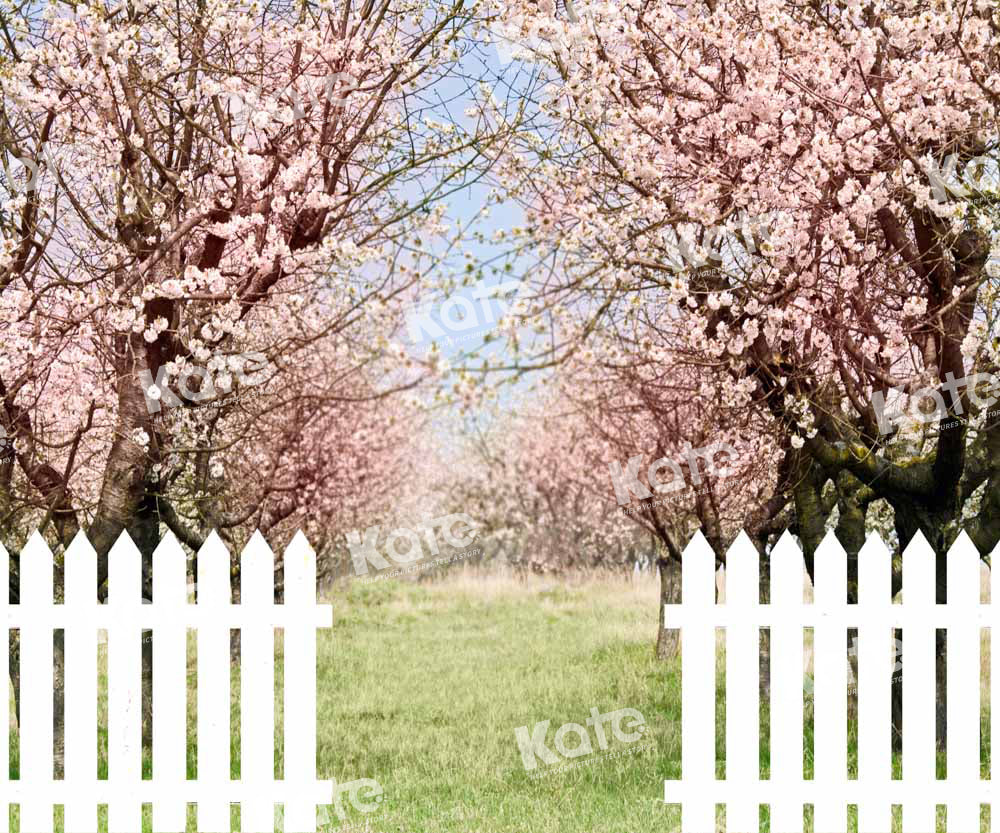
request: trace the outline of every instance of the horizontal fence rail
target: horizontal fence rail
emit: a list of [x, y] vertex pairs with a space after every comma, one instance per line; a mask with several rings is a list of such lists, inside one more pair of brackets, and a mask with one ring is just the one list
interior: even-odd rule
[[[9, 831], [9, 805], [19, 805], [21, 833], [52, 833], [54, 805], [63, 805], [65, 833], [96, 833], [99, 803], [108, 805], [108, 833], [135, 833], [142, 829], [142, 804], [151, 804], [153, 831], [175, 833], [186, 830], [188, 803], [197, 803], [197, 827], [205, 833], [230, 831], [230, 804], [239, 803], [242, 831], [268, 833], [274, 829], [276, 803], [282, 804], [286, 832], [315, 833], [317, 807], [333, 802], [333, 782], [316, 778], [316, 628], [332, 626], [331, 607], [316, 603], [316, 556], [300, 532], [284, 552], [284, 604], [274, 602], [274, 554], [257, 531], [240, 556], [240, 604], [232, 604], [230, 552], [213, 532], [197, 554], [197, 602], [188, 602], [187, 557], [175, 537], [169, 533], [152, 554], [152, 602], [142, 600], [142, 556], [124, 532], [109, 553], [107, 604], [97, 602], [97, 555], [82, 532], [65, 551], [64, 602], [53, 603], [54, 556], [39, 534], [33, 535], [19, 556], [19, 605], [0, 600], [0, 620], [20, 632], [19, 780], [10, 780], [7, 768], [0, 775], [0, 833]], [[64, 628], [65, 650], [64, 779], [53, 779], [53, 629]], [[284, 779], [274, 778], [274, 628], [284, 628]], [[187, 779], [187, 629], [197, 632], [197, 778]], [[152, 629], [152, 780], [142, 779], [142, 637]], [[107, 631], [107, 779], [97, 778], [98, 630]], [[231, 776], [230, 629], [240, 629], [240, 778]], [[9, 556], [0, 546], [0, 580], [9, 578]], [[9, 724], [3, 720], [0, 743], [9, 746]], [[2, 639], [3, 663], [8, 661], [8, 638]]]
[[[936, 555], [919, 533], [902, 553], [902, 600], [892, 602], [892, 553], [877, 536], [870, 536], [858, 557], [858, 602], [847, 603], [847, 555], [831, 531], [815, 554], [813, 601], [804, 602], [804, 558], [793, 536], [786, 532], [770, 553], [770, 604], [760, 604], [760, 555], [748, 536], [741, 533], [726, 554], [726, 603], [716, 604], [715, 554], [700, 532], [682, 553], [682, 602], [664, 605], [665, 627], [681, 629], [682, 721], [682, 779], [664, 781], [664, 802], [681, 805], [681, 833], [714, 833], [717, 804], [725, 805], [726, 833], [757, 833], [761, 805], [769, 805], [771, 833], [803, 833], [805, 804], [812, 805], [814, 833], [847, 833], [848, 804], [857, 806], [858, 833], [890, 833], [893, 807], [902, 806], [902, 833], [934, 833], [938, 805], [946, 806], [948, 833], [980, 833], [980, 804], [998, 804], [991, 814], [991, 830], [1000, 833], [1000, 791], [980, 775], [981, 634], [1000, 614], [992, 605], [980, 603], [980, 553], [963, 532], [947, 554], [947, 604], [936, 603]], [[947, 779], [936, 779], [936, 629], [947, 631]], [[760, 628], [770, 631], [770, 778], [760, 778]], [[716, 778], [716, 627], [725, 628], [725, 778]], [[813, 629], [813, 778], [804, 778], [804, 628]], [[848, 628], [857, 628], [857, 777], [848, 778]], [[903, 668], [902, 778], [893, 779], [891, 696], [893, 673]], [[1000, 683], [990, 688], [991, 737], [1000, 729]], [[894, 628], [902, 631], [902, 657], [895, 656]], [[991, 640], [991, 662], [998, 663], [999, 640]]]

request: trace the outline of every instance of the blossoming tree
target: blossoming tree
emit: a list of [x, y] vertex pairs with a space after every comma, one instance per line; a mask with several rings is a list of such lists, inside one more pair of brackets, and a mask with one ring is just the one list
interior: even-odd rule
[[[3, 144], [8, 198], [3, 205], [2, 320], [7, 346], [0, 363], [3, 428], [18, 448], [3, 483], [6, 499], [32, 494], [55, 523], [63, 540], [85, 520], [97, 551], [104, 553], [122, 529], [174, 518], [151, 501], [166, 457], [196, 459], [196, 423], [234, 437], [249, 431], [247, 420], [279, 415], [300, 397], [341, 407], [414, 385], [421, 368], [401, 366], [385, 350], [421, 275], [405, 268], [400, 257], [443, 228], [437, 198], [459, 184], [469, 147], [488, 140], [423, 119], [420, 91], [448, 70], [455, 56], [449, 44], [463, 20], [462, 4], [378, 9], [371, 4], [304, 4], [291, 14], [236, 2], [175, 8], [142, 3], [122, 6], [49, 4], [36, 18], [5, 26], [10, 54], [4, 66]], [[435, 187], [415, 190], [433, 172]]]
[[[531, 212], [521, 235], [540, 245], [551, 268], [534, 270], [536, 293], [524, 314], [553, 320], [555, 336], [520, 362], [522, 367], [559, 361], [603, 330], [625, 327], [647, 313], [662, 324], [672, 366], [712, 370], [715, 381], [705, 383], [731, 404], [773, 418], [795, 452], [790, 491], [801, 541], [811, 553], [824, 533], [828, 508], [839, 508], [838, 533], [855, 556], [877, 504], [891, 507], [891, 524], [903, 546], [921, 529], [941, 557], [963, 526], [985, 554], [1000, 542], [1000, 422], [984, 391], [963, 381], [998, 369], [998, 109], [1000, 105], [1000, 15], [994, 3], [835, 0], [805, 5], [779, 0], [687, 0], [674, 4], [520, 2], [507, 5], [502, 18], [508, 34], [546, 68], [550, 91], [537, 115], [550, 140], [540, 143], [532, 133], [504, 161], [504, 181]], [[886, 417], [910, 396], [930, 385], [941, 404], [933, 420]]]
[[456, 38], [468, 15], [463, 3], [304, 2], [281, 7], [248, 2], [53, 2], [7, 8], [0, 24], [0, 150], [5, 174], [0, 209], [0, 427], [15, 449], [0, 460], [0, 516], [11, 535], [38, 525], [60, 546], [84, 527], [99, 555], [99, 579], [106, 579], [108, 549], [126, 529], [148, 560], [163, 523], [193, 547], [213, 528], [237, 542], [256, 526], [279, 533], [310, 518], [315, 528], [345, 522], [360, 505], [385, 491], [389, 463], [398, 457], [409, 411], [396, 394], [419, 384], [426, 370], [386, 350], [424, 276], [406, 266], [407, 257], [447, 231], [440, 198], [459, 187], [489, 136], [437, 120], [427, 88], [452, 71], [459, 53]]

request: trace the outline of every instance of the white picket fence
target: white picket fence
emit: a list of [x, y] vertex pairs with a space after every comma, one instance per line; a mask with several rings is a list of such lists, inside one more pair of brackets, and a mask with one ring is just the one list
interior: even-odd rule
[[[315, 832], [317, 806], [332, 802], [332, 782], [316, 779], [316, 628], [332, 626], [331, 607], [316, 604], [316, 557], [305, 537], [299, 533], [284, 553], [284, 604], [274, 604], [274, 554], [257, 532], [241, 554], [241, 603], [231, 604], [229, 551], [213, 532], [198, 553], [197, 604], [188, 603], [185, 554], [172, 534], [163, 539], [153, 555], [153, 604], [141, 602], [141, 557], [128, 535], [122, 535], [109, 554], [109, 593], [106, 605], [97, 603], [95, 551], [81, 532], [65, 553], [65, 603], [53, 604], [53, 556], [43, 539], [35, 533], [20, 556], [20, 605], [9, 605], [5, 592], [0, 603], [9, 628], [20, 629], [20, 780], [9, 780], [7, 768], [0, 775], [0, 833], [8, 832], [8, 804], [20, 804], [20, 833], [52, 833], [54, 804], [63, 804], [65, 833], [96, 833], [98, 804], [108, 804], [108, 833], [140, 832], [142, 803], [152, 803], [152, 828], [159, 833], [185, 831], [188, 802], [197, 802], [197, 828], [205, 833], [230, 832], [230, 803], [240, 802], [242, 830], [257, 833], [274, 831], [275, 803], [284, 804], [284, 830], [299, 833]], [[53, 628], [65, 628], [65, 727], [64, 779], [53, 780]], [[153, 719], [152, 780], [142, 780], [141, 705], [141, 642], [143, 629], [153, 629]], [[274, 628], [284, 628], [284, 779], [274, 778]], [[187, 631], [197, 629], [197, 780], [187, 780]], [[240, 726], [240, 779], [231, 779], [230, 628], [241, 629]], [[107, 779], [97, 778], [98, 629], [107, 629]], [[9, 558], [0, 546], [0, 586], [7, 586]], [[8, 666], [8, 639], [0, 639], [0, 669]], [[0, 720], [0, 748], [8, 749], [9, 724]]]
[[[760, 804], [770, 805], [770, 833], [802, 833], [804, 804], [814, 805], [814, 833], [847, 833], [847, 805], [857, 805], [858, 833], [890, 833], [893, 805], [902, 805], [902, 833], [934, 833], [937, 804], [946, 806], [948, 833], [980, 833], [980, 804], [993, 801], [992, 782], [980, 777], [980, 628], [991, 626], [995, 615], [990, 605], [980, 603], [980, 554], [964, 532], [947, 555], [948, 604], [935, 604], [935, 553], [919, 534], [903, 553], [903, 603], [891, 603], [891, 553], [876, 535], [869, 538], [859, 556], [859, 603], [846, 604], [846, 554], [831, 532], [816, 552], [813, 603], [803, 603], [803, 556], [793, 537], [786, 532], [771, 554], [771, 603], [758, 604], [758, 550], [742, 533], [727, 553], [725, 604], [715, 604], [715, 555], [700, 532], [683, 552], [681, 603], [665, 605], [666, 626], [681, 629], [682, 671], [682, 780], [664, 781], [666, 803], [681, 804], [681, 833], [713, 833], [716, 829], [716, 804], [725, 804], [726, 833], [757, 833]], [[935, 704], [935, 628], [947, 628], [947, 780], [936, 780]], [[759, 766], [759, 628], [771, 628], [770, 779], [761, 780]], [[858, 627], [858, 778], [847, 778], [847, 636], [848, 627]], [[895, 626], [903, 629], [903, 725], [902, 780], [893, 780], [891, 750], [891, 689]], [[803, 627], [813, 628], [814, 690], [814, 779], [803, 779]], [[725, 778], [716, 780], [716, 627], [725, 628]], [[990, 688], [991, 737], [1000, 737], [1000, 683]], [[1000, 639], [991, 639], [991, 668], [1000, 668]], [[1000, 805], [991, 812], [991, 831], [1000, 832]]]

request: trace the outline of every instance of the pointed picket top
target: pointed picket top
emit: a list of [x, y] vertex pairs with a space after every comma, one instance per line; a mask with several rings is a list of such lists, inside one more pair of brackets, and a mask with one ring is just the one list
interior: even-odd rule
[[25, 551], [33, 550], [39, 548], [49, 550], [48, 546], [39, 530], [36, 528], [29, 537], [22, 551], [22, 556]]
[[787, 529], [781, 536], [771, 554], [771, 603], [786, 606], [797, 606], [803, 603], [804, 580], [803, 575], [804, 565], [802, 553], [793, 535]]
[[715, 553], [700, 529], [694, 534], [682, 554], [682, 602], [686, 605], [715, 605]]
[[209, 549], [215, 550], [219, 547], [229, 550], [219, 535], [216, 529], [213, 528], [208, 534], [199, 550], [199, 555]]
[[64, 560], [65, 568], [65, 603], [69, 605], [90, 608], [95, 604], [97, 597], [97, 554], [83, 530], [79, 529], [66, 551]]
[[903, 604], [927, 605], [936, 603], [936, 554], [921, 531], [918, 530], [902, 554], [903, 588]]
[[959, 532], [949, 551], [958, 547], [971, 547], [971, 551], [975, 553], [977, 559], [981, 559], [981, 555], [977, 547], [966, 530], [962, 529]]
[[82, 528], [77, 530], [70, 544], [67, 548], [67, 553], [75, 548], [81, 548], [85, 547], [96, 554], [86, 532]]
[[832, 528], [826, 534], [817, 549], [814, 558], [814, 603], [825, 610], [835, 610], [846, 604], [847, 594], [847, 554]]
[[142, 556], [127, 531], [123, 530], [111, 548], [108, 557], [108, 603], [117, 606], [139, 606], [142, 602]]
[[270, 559], [273, 563], [274, 553], [262, 532], [258, 529], [252, 533], [241, 554], [241, 558], [256, 561], [264, 559]]
[[714, 552], [708, 542], [702, 530], [700, 528], [695, 531], [684, 550], [685, 553], [692, 548], [696, 548], [699, 550], [706, 550]]
[[303, 544], [311, 548], [311, 545], [303, 530], [301, 528], [296, 531], [292, 539], [289, 543], [288, 548], [289, 548]]
[[179, 541], [173, 531], [168, 528], [154, 551], [154, 557], [156, 550], [166, 547], [175, 547], [182, 549]]
[[230, 576], [230, 552], [216, 531], [212, 530], [199, 550], [197, 564], [197, 600], [199, 604], [209, 604], [230, 603], [232, 598]]
[[759, 603], [759, 552], [749, 536], [741, 530], [727, 551], [725, 568], [726, 574], [726, 602], [727, 606], [752, 607]]
[[240, 586], [241, 604], [254, 604], [259, 605], [272, 604], [274, 595], [274, 554], [260, 530], [256, 530], [241, 553]]
[[300, 529], [285, 549], [283, 562], [284, 566], [284, 596], [285, 604], [315, 604], [317, 591], [316, 582], [316, 554], [304, 533]]
[[892, 554], [879, 535], [871, 532], [866, 540], [858, 555], [858, 583], [859, 603], [863, 605], [878, 606], [890, 604], [892, 600]]
[[53, 572], [54, 562], [51, 550], [41, 534], [36, 530], [31, 535], [22, 550], [19, 564], [20, 574], [20, 602], [22, 606], [33, 605], [50, 605], [53, 600]]
[[152, 560], [153, 578], [153, 603], [173, 606], [187, 604], [187, 556], [175, 535], [169, 529], [153, 552]]
[[980, 563], [981, 558], [978, 549], [967, 533], [963, 529], [947, 553], [947, 602], [963, 605], [979, 604], [981, 592]]

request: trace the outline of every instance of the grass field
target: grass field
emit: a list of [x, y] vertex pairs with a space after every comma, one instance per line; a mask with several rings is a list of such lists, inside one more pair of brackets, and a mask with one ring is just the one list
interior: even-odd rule
[[[679, 676], [653, 661], [652, 644], [656, 629], [656, 586], [653, 580], [638, 588], [627, 582], [591, 584], [569, 589], [548, 585], [454, 580], [438, 585], [355, 585], [336, 611], [332, 638], [323, 642], [320, 664], [320, 766], [325, 775], [343, 780], [374, 777], [385, 790], [384, 809], [370, 815], [371, 830], [422, 833], [485, 831], [564, 833], [592, 830], [613, 833], [667, 829], [662, 780], [675, 769], [679, 754]], [[640, 710], [649, 728], [642, 743], [653, 749], [533, 779], [525, 772], [514, 729], [550, 719], [549, 747], [555, 729], [567, 722], [584, 724], [595, 706], [603, 712], [628, 707]], [[628, 746], [609, 739], [609, 751], [621, 751]], [[359, 813], [346, 820], [349, 824], [364, 824]]]
[[[322, 833], [574, 833], [629, 833], [679, 830], [679, 809], [662, 803], [664, 779], [680, 777], [680, 662], [658, 663], [651, 656], [657, 617], [656, 581], [603, 580], [567, 584], [477, 577], [460, 573], [436, 584], [389, 582], [345, 584], [327, 593], [334, 608], [334, 628], [318, 633], [318, 775], [342, 783], [372, 778], [383, 791], [376, 809], [361, 813], [344, 794], [341, 815], [329, 808], [321, 813]], [[583, 765], [570, 768], [540, 765], [545, 777], [533, 778], [524, 768], [514, 729], [550, 720], [547, 744], [554, 749], [554, 731], [564, 723], [585, 724], [594, 707], [605, 713], [623, 707], [640, 711], [647, 727], [641, 741], [628, 744], [609, 737], [606, 756], [590, 731], [594, 753], [569, 762]], [[724, 774], [724, 654], [718, 655], [717, 776]], [[195, 714], [192, 688], [189, 718], [189, 777], [195, 777]], [[807, 701], [805, 770], [811, 778], [811, 723]], [[232, 743], [233, 777], [239, 777], [239, 731]], [[761, 773], [767, 776], [768, 748], [761, 747]], [[852, 736], [848, 758], [856, 768], [856, 738]], [[234, 695], [233, 725], [239, 727], [239, 697]], [[276, 750], [276, 775], [283, 771], [281, 746]], [[768, 715], [766, 705], [760, 714], [766, 740]], [[983, 716], [983, 731], [988, 750], [989, 716]], [[276, 671], [276, 693], [283, 685], [280, 662]], [[240, 830], [238, 809], [233, 810], [233, 830]], [[281, 696], [275, 710], [280, 739]], [[106, 733], [102, 725], [98, 744], [106, 750]], [[16, 735], [11, 750], [16, 778]], [[768, 831], [767, 811], [763, 811], [761, 830]], [[238, 669], [233, 674], [234, 693], [239, 689]], [[106, 722], [106, 701], [98, 711]], [[188, 830], [195, 830], [192, 807]]]

